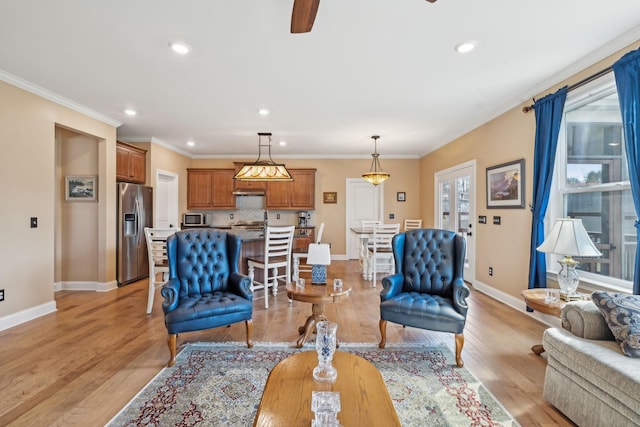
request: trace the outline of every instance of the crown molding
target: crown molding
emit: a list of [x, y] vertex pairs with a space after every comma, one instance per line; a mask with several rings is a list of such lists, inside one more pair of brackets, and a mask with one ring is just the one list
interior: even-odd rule
[[50, 101], [73, 110], [87, 116], [100, 121], [117, 128], [123, 124], [122, 122], [118, 121], [80, 104], [25, 80], [19, 77], [0, 69], [0, 80]]

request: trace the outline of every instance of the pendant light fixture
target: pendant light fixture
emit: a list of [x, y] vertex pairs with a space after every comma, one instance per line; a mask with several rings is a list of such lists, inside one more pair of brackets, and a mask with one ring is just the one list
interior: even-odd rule
[[390, 177], [390, 174], [386, 173], [382, 169], [379, 162], [379, 155], [377, 152], [377, 141], [379, 138], [378, 134], [371, 137], [374, 141], [374, 152], [372, 155], [373, 158], [370, 170], [369, 172], [362, 175], [364, 179], [374, 185], [378, 185]]
[[[234, 177], [235, 180], [242, 181], [294, 181], [284, 164], [278, 164], [273, 161], [271, 157], [271, 139], [272, 133], [268, 132], [259, 132], [259, 153], [258, 158], [255, 162], [244, 164]], [[261, 160], [263, 146], [268, 148], [268, 160]], [[263, 145], [262, 141], [262, 137], [268, 137], [268, 143]]]

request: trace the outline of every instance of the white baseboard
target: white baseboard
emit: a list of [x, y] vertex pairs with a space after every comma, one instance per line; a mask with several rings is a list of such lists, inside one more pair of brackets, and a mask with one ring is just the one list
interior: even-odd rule
[[0, 331], [7, 329], [37, 318], [53, 312], [57, 311], [56, 303], [55, 301], [51, 301], [44, 304], [26, 309], [0, 318]]
[[561, 327], [561, 322], [559, 318], [549, 315], [541, 313], [535, 311], [531, 312], [527, 311], [525, 302], [523, 298], [516, 298], [509, 294], [505, 293], [479, 281], [475, 281], [473, 284], [473, 288], [517, 310], [526, 314], [531, 317], [536, 319], [550, 327]]
[[116, 280], [108, 282], [86, 282], [82, 281], [66, 282], [58, 282], [54, 283], [54, 290], [55, 292], [63, 290], [86, 291], [107, 292], [112, 290], [117, 289], [117, 282]]

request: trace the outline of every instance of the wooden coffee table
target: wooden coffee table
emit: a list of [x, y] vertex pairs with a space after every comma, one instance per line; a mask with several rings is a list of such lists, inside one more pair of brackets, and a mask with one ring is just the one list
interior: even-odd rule
[[347, 352], [335, 351], [333, 366], [337, 369], [338, 375], [334, 383], [319, 383], [314, 381], [312, 375], [313, 368], [318, 364], [317, 353], [313, 351], [305, 351], [290, 356], [274, 367], [267, 380], [261, 401], [253, 425], [262, 427], [269, 426], [283, 426], [287, 425], [310, 426], [314, 416], [311, 409], [312, 391], [335, 391], [340, 392], [341, 409], [337, 416], [342, 426], [378, 426], [389, 427], [401, 425], [381, 374], [369, 361]]
[[[545, 299], [546, 293], [544, 288], [536, 288], [534, 289], [528, 289], [521, 292], [521, 295], [524, 299], [528, 307], [538, 312], [554, 316], [560, 318], [561, 316], [561, 308], [569, 302], [559, 299], [555, 301], [546, 301]], [[535, 354], [539, 355], [545, 351], [543, 346], [540, 344], [535, 344], [531, 349]], [[589, 298], [589, 295], [579, 294], [582, 300]]]
[[307, 319], [304, 325], [299, 327], [298, 330], [301, 335], [297, 342], [297, 347], [301, 348], [314, 330], [317, 322], [325, 320], [328, 320], [324, 313], [324, 303], [335, 303], [340, 301], [341, 299], [348, 298], [351, 291], [351, 286], [343, 285], [342, 290], [335, 290], [332, 285], [307, 285], [303, 287], [298, 286], [293, 282], [286, 284], [287, 297], [293, 300], [312, 304], [312, 313]]

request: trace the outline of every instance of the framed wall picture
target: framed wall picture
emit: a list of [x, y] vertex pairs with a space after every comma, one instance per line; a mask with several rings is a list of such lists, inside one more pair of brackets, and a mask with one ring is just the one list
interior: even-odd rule
[[487, 208], [525, 208], [525, 163], [524, 159], [518, 160], [490, 167], [486, 169]]
[[397, 201], [401, 202], [405, 202], [406, 200], [406, 192], [397, 192]]
[[333, 204], [337, 203], [337, 192], [323, 192], [323, 203], [328, 204]]
[[65, 197], [66, 201], [97, 201], [97, 176], [65, 176]]

